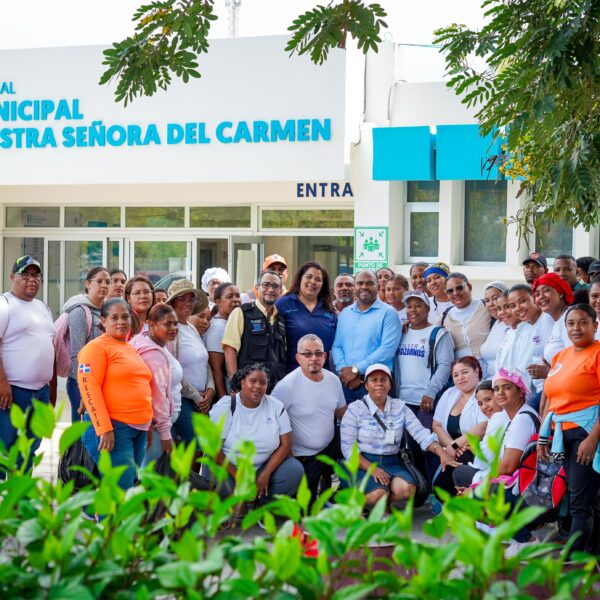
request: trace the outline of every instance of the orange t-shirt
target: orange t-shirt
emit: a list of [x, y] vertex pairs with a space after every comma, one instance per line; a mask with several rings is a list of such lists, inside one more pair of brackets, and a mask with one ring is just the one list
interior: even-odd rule
[[113, 430], [111, 419], [133, 425], [144, 425], [150, 423], [153, 415], [151, 386], [152, 372], [130, 344], [116, 340], [104, 334], [83, 346], [78, 356], [78, 382], [82, 398], [97, 435], [105, 433]]
[[[548, 401], [549, 409], [559, 415], [578, 411], [600, 403], [600, 342], [596, 341], [582, 351], [576, 352], [572, 345], [556, 354], [552, 362], [552, 368], [547, 377], [544, 388]], [[563, 424], [563, 430], [574, 428], [576, 424], [567, 422]]]

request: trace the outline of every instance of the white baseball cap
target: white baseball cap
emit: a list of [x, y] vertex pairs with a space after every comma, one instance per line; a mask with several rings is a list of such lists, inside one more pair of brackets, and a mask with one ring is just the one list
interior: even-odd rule
[[371, 365], [366, 369], [365, 374], [365, 381], [370, 374], [376, 371], [383, 371], [392, 381], [392, 375], [390, 369], [385, 365], [380, 363], [376, 363]]

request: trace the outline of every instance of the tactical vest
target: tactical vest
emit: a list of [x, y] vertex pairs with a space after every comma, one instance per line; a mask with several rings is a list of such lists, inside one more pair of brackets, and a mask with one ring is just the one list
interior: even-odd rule
[[287, 359], [286, 331], [284, 319], [278, 312], [272, 326], [267, 317], [257, 308], [254, 302], [240, 305], [244, 318], [244, 326], [240, 349], [238, 353], [238, 370], [250, 364], [261, 363], [268, 368], [270, 375], [268, 394], [272, 390], [276, 383], [286, 375], [287, 371], [286, 367]]

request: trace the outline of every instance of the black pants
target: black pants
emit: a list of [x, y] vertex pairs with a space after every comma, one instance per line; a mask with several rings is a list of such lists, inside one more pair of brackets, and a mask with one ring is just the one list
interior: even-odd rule
[[593, 468], [591, 464], [578, 464], [577, 459], [577, 452], [581, 442], [588, 436], [587, 432], [580, 427], [563, 431], [565, 455], [565, 469], [570, 505], [571, 525], [570, 534], [580, 534], [572, 546], [572, 551], [593, 551], [592, 547], [594, 542], [591, 538], [593, 523], [594, 502], [600, 486], [600, 475]]
[[[454, 497], [457, 493], [453, 477], [454, 467], [447, 466], [445, 471], [440, 471], [439, 476], [433, 481], [433, 486], [444, 490]], [[474, 460], [474, 456], [472, 452], [467, 451], [455, 460], [465, 465]]]
[[460, 487], [468, 488], [473, 482], [473, 478], [478, 471], [479, 470], [467, 464], [463, 464], [458, 467], [454, 468], [452, 474], [453, 481], [455, 486]]
[[[419, 445], [412, 437], [409, 433], [405, 431], [407, 438], [408, 446], [411, 451], [414, 462], [419, 471], [426, 476], [429, 490], [431, 490], [433, 477], [440, 464], [439, 459], [436, 454], [429, 452], [424, 452]], [[433, 411], [422, 411], [419, 406], [407, 404], [406, 406], [413, 412], [423, 426], [427, 429], [432, 430]]]

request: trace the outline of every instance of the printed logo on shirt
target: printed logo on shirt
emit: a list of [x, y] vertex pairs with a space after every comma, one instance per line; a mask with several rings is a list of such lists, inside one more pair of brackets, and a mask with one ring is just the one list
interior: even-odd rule
[[254, 332], [260, 332], [264, 331], [262, 320], [258, 319], [253, 319], [250, 321], [251, 327], [251, 331]]
[[532, 339], [533, 344], [536, 345], [540, 345], [541, 343], [541, 336], [537, 335], [534, 335]]
[[86, 364], [88, 363], [84, 364], [79, 364], [78, 372], [81, 373], [89, 373], [91, 372], [91, 368], [90, 364]]
[[563, 365], [559, 362], [557, 362], [553, 368], [549, 371], [548, 376], [549, 377], [557, 373], [561, 370], [562, 366]]
[[425, 347], [418, 344], [406, 344], [400, 346], [399, 350], [399, 354], [408, 356], [425, 357]]

